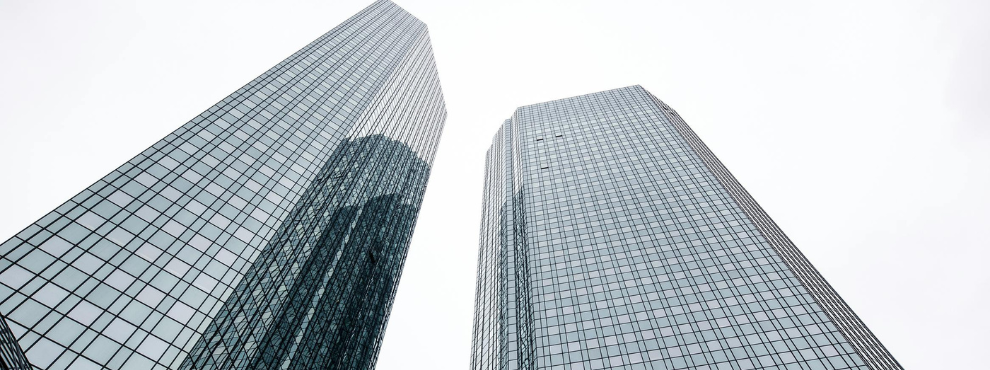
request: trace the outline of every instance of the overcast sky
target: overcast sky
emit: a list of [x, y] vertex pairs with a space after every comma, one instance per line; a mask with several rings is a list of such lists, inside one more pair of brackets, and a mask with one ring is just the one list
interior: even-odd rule
[[[379, 369], [464, 369], [468, 366], [485, 150], [497, 128], [518, 106], [639, 83], [677, 110], [772, 216], [900, 362], [910, 369], [984, 369], [990, 341], [990, 267], [990, 55], [990, 2], [984, 1], [514, 1], [448, 1], [398, 0], [399, 4], [429, 25], [449, 115], [380, 356]], [[0, 239], [6, 239], [222, 98], [370, 3], [366, 0], [196, 1], [70, 1], [0, 0], [0, 225]]]

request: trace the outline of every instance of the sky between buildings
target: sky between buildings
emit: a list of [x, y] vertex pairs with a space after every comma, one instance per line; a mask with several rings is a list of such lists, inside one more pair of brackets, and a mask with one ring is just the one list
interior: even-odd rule
[[[639, 83], [677, 110], [773, 217], [906, 368], [981, 368], [989, 342], [990, 318], [984, 312], [990, 301], [990, 194], [990, 27], [990, 3], [983, 1], [844, 1], [822, 2], [764, 1], [398, 1], [401, 5], [429, 25], [449, 116], [379, 360], [379, 369], [461, 369], [468, 367], [485, 151], [499, 125], [519, 106]], [[4, 240], [247, 82], [370, 3], [363, 1], [91, 1], [0, 1], [0, 238]]]

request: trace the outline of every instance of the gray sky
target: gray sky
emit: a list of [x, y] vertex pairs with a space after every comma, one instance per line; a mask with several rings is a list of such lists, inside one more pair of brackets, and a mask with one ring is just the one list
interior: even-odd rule
[[[639, 83], [676, 109], [773, 217], [902, 364], [911, 369], [983, 368], [989, 346], [990, 222], [990, 1], [567, 1], [396, 1], [401, 5], [428, 24], [450, 113], [379, 360], [379, 369], [461, 369], [468, 367], [485, 150], [498, 126], [518, 106]], [[0, 169], [0, 239], [6, 239], [231, 92], [371, 2], [363, 1], [67, 1], [0, 1]]]

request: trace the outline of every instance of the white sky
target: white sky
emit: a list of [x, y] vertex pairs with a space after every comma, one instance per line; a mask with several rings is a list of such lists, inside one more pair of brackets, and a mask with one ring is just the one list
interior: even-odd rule
[[[983, 369], [990, 338], [988, 246], [990, 233], [990, 1], [890, 1], [448, 1], [400, 0], [399, 4], [429, 24], [449, 116], [380, 357], [379, 369], [462, 369], [468, 367], [485, 149], [498, 126], [517, 106], [640, 83], [679, 112], [798, 245], [901, 363], [910, 369]], [[362, 1], [51, 1], [7, 0], [0, 2], [0, 214], [0, 239], [6, 239], [237, 88], [370, 3]]]

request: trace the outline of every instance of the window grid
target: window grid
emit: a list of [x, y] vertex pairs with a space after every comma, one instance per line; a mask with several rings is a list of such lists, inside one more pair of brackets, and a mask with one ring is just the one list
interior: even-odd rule
[[[267, 262], [278, 241], [297, 227], [312, 229], [332, 223], [330, 214], [304, 214], [315, 207], [339, 209], [361, 208], [370, 215], [358, 218], [355, 227], [338, 230], [356, 240], [342, 245], [347, 253], [363, 256], [375, 254], [365, 248], [379, 248], [375, 266], [354, 265], [352, 280], [330, 282], [332, 289], [370, 289], [380, 298], [368, 306], [369, 317], [341, 322], [367, 329], [364, 337], [337, 351], [348, 354], [351, 368], [373, 366], [390, 306], [446, 113], [425, 25], [390, 1], [377, 1], [208, 109], [4, 243], [0, 247], [0, 311], [9, 327], [2, 328], [3, 344], [41, 369], [156, 369], [177, 368], [209, 356], [204, 353], [189, 357], [194, 348], [216, 349], [202, 339], [217, 333], [217, 320], [245, 310], [237, 292], [268, 289], [271, 279], [259, 284], [253, 265]], [[220, 359], [220, 366], [263, 365], [252, 359], [255, 341], [240, 341], [241, 348], [226, 347], [238, 360]], [[299, 368], [320, 366], [313, 349], [303, 351], [292, 348], [278, 353]], [[333, 329], [291, 322], [296, 333], [320, 337], [335, 336]], [[269, 310], [293, 312], [309, 308], [279, 296]], [[373, 238], [359, 227], [371, 227], [385, 221], [395, 229]], [[277, 276], [283, 288], [305, 280], [285, 273]], [[305, 246], [290, 244], [300, 249], [297, 261], [316, 260]], [[246, 321], [257, 323], [264, 313], [259, 311]]]
[[[639, 86], [634, 86], [518, 108], [496, 135], [488, 156], [471, 369], [835, 369], [870, 369], [863, 356], [820, 303], [801, 275], [772, 241], [762, 220], [751, 217], [744, 205], [685, 134], [683, 121], [672, 118], [669, 108]], [[507, 251], [514, 253], [515, 261], [528, 260], [527, 266], [506, 262]], [[528, 325], [532, 328], [525, 332], [505, 329]], [[529, 312], [527, 320], [516, 315]]]

